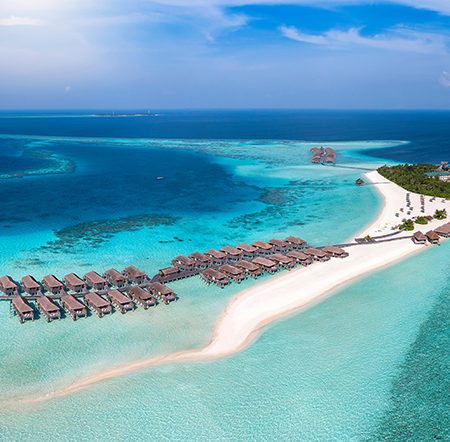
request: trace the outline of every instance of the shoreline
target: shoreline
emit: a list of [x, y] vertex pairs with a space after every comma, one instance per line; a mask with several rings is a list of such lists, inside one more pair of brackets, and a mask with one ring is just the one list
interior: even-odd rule
[[[158, 365], [181, 362], [208, 361], [230, 356], [248, 347], [260, 334], [268, 324], [315, 305], [325, 299], [338, 289], [368, 274], [393, 264], [409, 256], [426, 249], [426, 245], [415, 245], [409, 238], [404, 240], [374, 244], [360, 244], [349, 248], [350, 257], [344, 259], [332, 258], [330, 261], [286, 272], [238, 293], [228, 303], [216, 322], [210, 340], [204, 347], [146, 358], [115, 367], [80, 379], [67, 386], [44, 395], [15, 401], [24, 404], [33, 404], [73, 394], [104, 381]], [[377, 189], [383, 199], [382, 207], [374, 221], [357, 235], [369, 234], [374, 235], [391, 231], [391, 227], [402, 220], [394, 215], [398, 210], [399, 204], [405, 204], [406, 191], [375, 172], [370, 172], [364, 175]], [[427, 206], [446, 207], [450, 213], [450, 201], [430, 203], [427, 196]], [[427, 226], [423, 226], [427, 231], [440, 225], [444, 222], [434, 220]], [[411, 194], [411, 199], [419, 198], [419, 195]], [[419, 204], [415, 204], [418, 213]]]

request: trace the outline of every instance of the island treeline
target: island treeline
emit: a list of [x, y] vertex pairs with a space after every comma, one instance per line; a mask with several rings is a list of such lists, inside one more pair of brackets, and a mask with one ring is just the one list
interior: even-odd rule
[[440, 197], [450, 199], [450, 183], [442, 181], [435, 177], [428, 176], [427, 173], [432, 172], [436, 170], [436, 166], [432, 164], [404, 164], [406, 165], [387, 166], [383, 166], [378, 169], [379, 173], [386, 178], [411, 192], [437, 197]]

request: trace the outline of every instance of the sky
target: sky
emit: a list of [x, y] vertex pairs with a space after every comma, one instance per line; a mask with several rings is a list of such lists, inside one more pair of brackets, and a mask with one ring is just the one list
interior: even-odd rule
[[95, 0], [0, 0], [0, 109], [112, 109], [223, 108], [450, 109], [450, 0]]

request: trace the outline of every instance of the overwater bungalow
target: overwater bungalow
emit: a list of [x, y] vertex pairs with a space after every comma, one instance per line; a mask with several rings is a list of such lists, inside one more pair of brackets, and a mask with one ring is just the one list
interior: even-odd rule
[[301, 265], [305, 266], [309, 265], [313, 263], [313, 257], [302, 252], [295, 250], [294, 250], [287, 253], [286, 256], [295, 259], [297, 263], [301, 264]]
[[412, 239], [412, 241], [416, 244], [426, 244], [427, 240], [427, 238], [425, 234], [424, 234], [420, 231], [416, 231], [413, 236]]
[[46, 290], [52, 294], [57, 295], [58, 295], [64, 292], [65, 288], [62, 282], [55, 277], [55, 276], [51, 274], [46, 276], [42, 279], [42, 284]]
[[220, 287], [220, 288], [224, 288], [226, 285], [230, 283], [230, 280], [228, 276], [227, 276], [223, 273], [215, 269], [209, 268], [202, 272], [201, 277], [208, 283], [213, 283]]
[[225, 246], [220, 250], [227, 256], [227, 260], [231, 262], [235, 262], [241, 259], [242, 253], [242, 251], [237, 248], [230, 246]]
[[349, 255], [349, 253], [345, 250], [339, 247], [333, 246], [324, 246], [322, 250], [333, 257], [342, 258], [348, 257]]
[[259, 241], [257, 241], [252, 244], [257, 250], [257, 254], [260, 255], [268, 255], [274, 252], [274, 248], [272, 245], [265, 242]]
[[450, 237], [450, 223], [448, 223], [441, 226], [440, 226], [434, 230], [438, 235], [443, 237], [448, 238]]
[[272, 245], [275, 252], [286, 252], [290, 250], [291, 250], [291, 248], [290, 244], [283, 240], [276, 239], [272, 239], [267, 242], [271, 245]]
[[293, 236], [286, 237], [284, 241], [289, 244], [292, 250], [301, 250], [305, 248], [306, 248], [307, 244], [303, 239]]
[[195, 262], [195, 266], [199, 269], [206, 269], [210, 264], [211, 260], [209, 257], [202, 253], [199, 252], [195, 252], [190, 255], [189, 254], [189, 258]]
[[88, 286], [95, 290], [101, 291], [107, 289], [108, 285], [107, 281], [96, 272], [92, 271], [85, 274], [84, 279]]
[[36, 301], [38, 309], [43, 316], [45, 317], [47, 322], [51, 322], [53, 320], [57, 319], [61, 319], [61, 311], [58, 305], [46, 296], [42, 295], [36, 297]]
[[62, 294], [60, 299], [63, 308], [72, 318], [75, 322], [79, 318], [87, 316], [87, 310], [85, 306], [77, 299], [73, 295], [65, 293], [66, 294]]
[[277, 262], [271, 260], [263, 257], [258, 257], [254, 259], [251, 261], [255, 264], [259, 265], [263, 270], [268, 272], [270, 273], [274, 273], [278, 270], [279, 266]]
[[107, 314], [110, 314], [112, 311], [112, 307], [110, 302], [95, 292], [88, 292], [84, 297], [86, 303], [91, 310], [96, 313], [96, 315], [100, 318]]
[[150, 293], [156, 297], [161, 300], [166, 304], [168, 304], [171, 302], [176, 300], [177, 298], [176, 294], [168, 287], [161, 283], [157, 282], [153, 282], [153, 283], [148, 284], [147, 289]]
[[212, 264], [217, 265], [221, 265], [227, 262], [227, 255], [223, 252], [215, 249], [211, 249], [207, 251], [206, 250], [205, 255], [208, 256], [211, 260]]
[[234, 280], [235, 282], [240, 283], [246, 278], [246, 273], [244, 269], [228, 264], [224, 264], [217, 269], [222, 273]]
[[30, 275], [25, 275], [21, 280], [21, 285], [26, 293], [30, 295], [37, 295], [41, 293], [42, 292], [42, 288], [40, 284], [38, 283], [34, 277]]
[[304, 250], [304, 253], [312, 257], [314, 261], [324, 262], [330, 260], [330, 256], [325, 252], [322, 250], [314, 248], [309, 248]]
[[28, 320], [34, 320], [34, 311], [32, 307], [27, 303], [25, 299], [18, 295], [15, 295], [11, 300], [11, 304], [19, 319], [21, 323], [23, 323]]
[[104, 277], [109, 284], [118, 288], [123, 288], [127, 286], [128, 284], [126, 278], [119, 272], [115, 269], [114, 270], [113, 268], [108, 270], [104, 273]]
[[428, 240], [431, 244], [438, 244], [440, 240], [440, 239], [439, 235], [435, 232], [431, 230], [426, 233], [426, 236]]
[[157, 304], [156, 298], [146, 290], [139, 286], [132, 286], [128, 291], [128, 295], [139, 304], [146, 309]]
[[329, 147], [325, 148], [325, 162], [328, 163], [336, 163], [336, 153], [334, 149]]
[[359, 178], [355, 181], [355, 184], [358, 186], [362, 186], [366, 183], [365, 182], [363, 179]]
[[66, 275], [65, 274], [64, 280], [65, 284], [68, 289], [73, 291], [76, 293], [82, 293], [86, 291], [87, 289], [86, 283], [77, 275], [74, 273], [70, 273]]
[[195, 268], [196, 268], [196, 264], [194, 260], [188, 257], [181, 255], [173, 259], [172, 262], [173, 266], [178, 268], [182, 271], [191, 270]]
[[18, 286], [9, 275], [7, 275], [0, 278], [0, 290], [3, 292], [7, 295], [18, 295], [19, 293], [19, 288]]
[[130, 266], [126, 268], [125, 268], [123, 272], [123, 275], [130, 281], [136, 284], [141, 284], [147, 281], [148, 277], [145, 273], [134, 266]]
[[111, 289], [107, 291], [107, 295], [109, 299], [114, 306], [120, 313], [124, 314], [129, 311], [134, 311], [134, 305], [131, 299], [118, 290], [116, 289]]
[[239, 261], [234, 264], [235, 267], [243, 269], [246, 273], [254, 278], [256, 278], [262, 274], [262, 270], [260, 266], [252, 262], [241, 260], [243, 261]]
[[168, 267], [166, 268], [160, 269], [158, 273], [159, 276], [164, 279], [177, 280], [181, 274], [180, 269], [175, 267]]
[[257, 248], [251, 245], [244, 243], [240, 244], [236, 246], [237, 249], [242, 251], [242, 258], [247, 259], [251, 259], [255, 256], [257, 252]]
[[295, 259], [279, 253], [275, 253], [277, 254], [272, 254], [269, 259], [277, 263], [287, 270], [290, 270], [295, 267], [296, 263]]

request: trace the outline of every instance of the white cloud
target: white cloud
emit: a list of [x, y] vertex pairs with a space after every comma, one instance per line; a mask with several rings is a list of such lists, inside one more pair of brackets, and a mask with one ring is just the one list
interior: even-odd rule
[[446, 88], [450, 88], [450, 73], [446, 71], [443, 71], [440, 76], [439, 81], [442, 86]]
[[43, 23], [41, 21], [33, 18], [28, 17], [11, 15], [10, 17], [6, 18], [0, 19], [0, 26], [35, 26], [40, 25]]
[[363, 46], [381, 49], [423, 53], [438, 52], [446, 52], [446, 37], [439, 34], [420, 32], [403, 28], [396, 28], [387, 33], [370, 36], [365, 36], [361, 34], [361, 30], [357, 28], [351, 28], [345, 31], [337, 30], [329, 30], [322, 34], [312, 34], [304, 33], [292, 26], [281, 26], [280, 30], [283, 36], [296, 41], [304, 43], [328, 46], [335, 48], [343, 48], [351, 46]]

